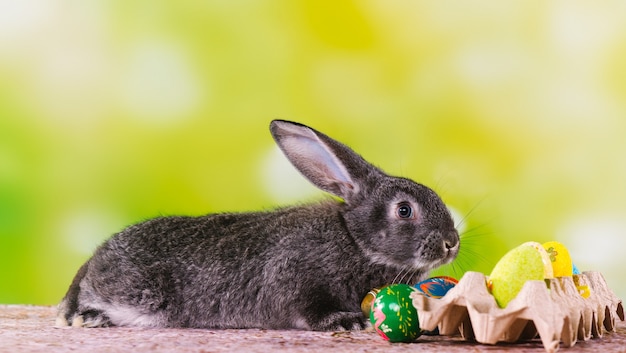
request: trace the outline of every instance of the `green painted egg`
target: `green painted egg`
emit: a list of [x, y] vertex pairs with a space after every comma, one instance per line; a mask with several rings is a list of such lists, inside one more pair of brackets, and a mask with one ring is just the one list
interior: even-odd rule
[[530, 246], [537, 250], [542, 258], [544, 269], [544, 276], [546, 279], [550, 278], [554, 278], [554, 274], [553, 269], [552, 262], [548, 253], [541, 243], [536, 242], [527, 242], [522, 245]]
[[537, 250], [530, 246], [522, 245], [513, 249], [504, 255], [495, 266], [489, 278], [489, 288], [497, 303], [502, 308], [506, 307], [511, 300], [515, 298], [527, 280], [544, 280], [544, 267], [541, 255]]
[[416, 289], [406, 284], [395, 284], [384, 287], [377, 293], [370, 312], [370, 320], [375, 330], [382, 338], [391, 342], [412, 342], [420, 335], [420, 331], [417, 310], [413, 305], [410, 296]]

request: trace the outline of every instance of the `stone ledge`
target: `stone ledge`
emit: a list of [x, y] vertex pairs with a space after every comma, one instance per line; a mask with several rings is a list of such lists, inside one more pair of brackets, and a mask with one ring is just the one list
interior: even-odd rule
[[[283, 331], [261, 330], [145, 329], [120, 327], [95, 329], [59, 328], [54, 327], [56, 309], [52, 307], [5, 305], [0, 305], [0, 352], [69, 352], [74, 351], [105, 352], [196, 352], [200, 353], [219, 352], [254, 352], [267, 353], [272, 351], [341, 353], [346, 352], [468, 352], [545, 352], [540, 340], [523, 343], [491, 346], [464, 341], [457, 337], [420, 337], [416, 343], [408, 344], [391, 344], [384, 341], [373, 331], [338, 332]], [[575, 353], [582, 352], [626, 352], [626, 323], [618, 322], [617, 331], [596, 339], [577, 343], [572, 348], [560, 348], [561, 352]]]

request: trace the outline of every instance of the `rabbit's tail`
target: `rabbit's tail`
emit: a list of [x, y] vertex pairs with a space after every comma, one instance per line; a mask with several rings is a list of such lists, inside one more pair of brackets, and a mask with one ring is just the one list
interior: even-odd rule
[[80, 317], [78, 311], [78, 298], [80, 290], [80, 284], [86, 273], [90, 261], [87, 261], [79, 270], [73, 280], [65, 296], [57, 308], [57, 316], [55, 326], [60, 327], [71, 325], [76, 326], [83, 326], [78, 323], [73, 322], [76, 318]]

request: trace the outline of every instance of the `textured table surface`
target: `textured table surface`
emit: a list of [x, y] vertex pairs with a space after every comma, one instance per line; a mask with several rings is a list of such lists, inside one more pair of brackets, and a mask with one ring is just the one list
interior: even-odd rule
[[[489, 346], [464, 341], [457, 337], [421, 336], [416, 343], [406, 344], [384, 342], [374, 331], [344, 332], [276, 331], [268, 330], [221, 330], [175, 329], [106, 328], [94, 329], [72, 328], [54, 328], [55, 309], [51, 307], [19, 306], [0, 306], [0, 352], [66, 352], [75, 351], [106, 352], [258, 352], [268, 353], [272, 351], [340, 353], [345, 352], [501, 352], [546, 352], [538, 340], [525, 343]], [[606, 334], [602, 337], [579, 343], [570, 348], [561, 348], [558, 352], [626, 352], [626, 323], [620, 321], [617, 326], [617, 332]]]

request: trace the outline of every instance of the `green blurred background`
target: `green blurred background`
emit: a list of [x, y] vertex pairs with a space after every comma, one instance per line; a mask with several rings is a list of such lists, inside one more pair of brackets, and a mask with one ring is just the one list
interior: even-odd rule
[[254, 210], [323, 197], [292, 169], [275, 148], [268, 131], [269, 120], [279, 118], [304, 122], [354, 147], [364, 157], [390, 173], [409, 177], [436, 189], [459, 217], [464, 234], [460, 259], [439, 272], [458, 275], [465, 270], [488, 272], [504, 252], [522, 242], [558, 240], [566, 244], [580, 269], [602, 271], [617, 295], [626, 298], [626, 281], [620, 271], [626, 267], [626, 139], [626, 3], [574, 1], [283, 1], [72, 1], [0, 0], [0, 303], [57, 304], [76, 271], [100, 242], [127, 225], [158, 215]]

